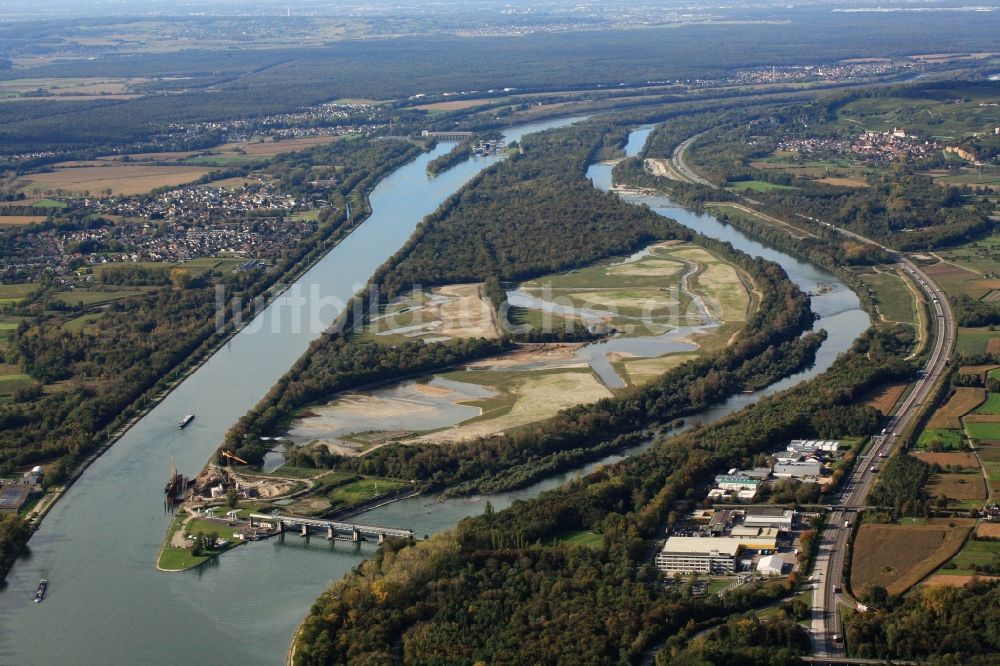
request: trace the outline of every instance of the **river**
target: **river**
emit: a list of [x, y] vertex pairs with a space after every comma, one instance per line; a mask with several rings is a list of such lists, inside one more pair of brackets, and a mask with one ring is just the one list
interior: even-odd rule
[[[345, 300], [410, 236], [418, 221], [497, 157], [467, 161], [432, 179], [425, 175], [426, 163], [452, 146], [445, 143], [385, 178], [371, 193], [372, 216], [309, 271], [266, 310], [97, 460], [54, 508], [30, 542], [32, 556], [17, 562], [0, 597], [0, 664], [170, 664], [189, 659], [251, 664], [280, 664], [295, 627], [323, 588], [374, 552], [374, 547], [289, 538], [244, 545], [196, 571], [168, 574], [155, 571], [154, 560], [169, 521], [161, 490], [173, 455], [180, 470], [191, 474], [202, 466], [232, 423], [252, 407], [320, 332], [315, 325], [302, 325], [302, 306]], [[856, 297], [834, 275], [750, 240], [711, 217], [679, 209], [664, 197], [628, 197], [704, 233], [728, 240], [743, 251], [777, 261], [803, 289], [815, 292], [822, 284], [832, 288], [812, 302], [829, 334], [814, 367], [756, 394], [737, 396], [691, 420], [712, 421], [770, 393], [819, 373], [869, 325]], [[364, 522], [412, 528], [421, 536], [453, 526], [463, 517], [481, 512], [486, 498], [468, 498], [439, 502], [429, 496], [394, 503], [366, 514]], [[526, 489], [488, 497], [497, 509], [563, 483], [574, 472], [545, 480]], [[507, 140], [577, 120], [566, 119], [514, 128], [505, 133]], [[44, 604], [30, 603], [40, 574], [45, 571], [51, 587]], [[594, 165], [588, 174], [602, 190], [610, 186], [610, 165]], [[631, 133], [627, 151], [637, 155], [650, 131], [648, 126]], [[319, 310], [318, 323], [331, 322], [339, 310], [332, 304]], [[178, 418], [193, 411], [198, 418], [184, 430], [176, 429]], [[638, 447], [600, 461], [610, 462], [642, 450]]]

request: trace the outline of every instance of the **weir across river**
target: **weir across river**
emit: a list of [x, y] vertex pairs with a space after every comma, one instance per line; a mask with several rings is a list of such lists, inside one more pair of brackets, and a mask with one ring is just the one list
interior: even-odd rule
[[364, 540], [376, 540], [380, 545], [386, 537], [405, 538], [414, 538], [414, 530], [349, 523], [313, 518], [253, 513], [249, 515], [250, 527], [254, 527], [256, 523], [267, 523], [273, 526], [277, 533], [282, 533], [289, 527], [298, 526], [302, 536], [309, 536], [309, 528], [326, 529], [327, 540], [334, 540], [338, 535], [344, 535], [353, 541], [358, 542]]

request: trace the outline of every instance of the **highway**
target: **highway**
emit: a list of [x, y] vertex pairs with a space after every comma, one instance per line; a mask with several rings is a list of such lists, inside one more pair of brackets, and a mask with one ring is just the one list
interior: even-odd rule
[[821, 538], [813, 578], [816, 584], [814, 588], [811, 631], [815, 654], [819, 656], [838, 656], [843, 654], [843, 634], [838, 609], [838, 593], [846, 562], [847, 546], [855, 520], [857, 508], [862, 507], [877, 478], [877, 464], [881, 459], [889, 457], [898, 447], [900, 437], [913, 423], [947, 369], [955, 337], [954, 315], [946, 297], [937, 285], [915, 264], [906, 257], [857, 234], [822, 223], [842, 234], [880, 247], [894, 256], [897, 262], [926, 296], [934, 335], [934, 345], [929, 355], [921, 376], [870, 447], [867, 453], [858, 460], [851, 476], [842, 490], [839, 503], [830, 514]]
[[[956, 331], [952, 309], [943, 292], [921, 269], [904, 255], [863, 236], [804, 215], [798, 217], [825, 226], [829, 230], [878, 247], [893, 256], [896, 262], [926, 296], [934, 342], [921, 375], [894, 414], [890, 417], [865, 454], [859, 458], [822, 530], [813, 574], [812, 621], [810, 630], [814, 656], [823, 657], [844, 657], [843, 631], [838, 610], [838, 603], [852, 604], [840, 595], [840, 587], [846, 563], [848, 544], [858, 513], [876, 480], [879, 463], [894, 453], [899, 447], [900, 438], [914, 422], [940, 379], [947, 371]], [[718, 189], [715, 185], [695, 174], [686, 163], [685, 155], [688, 148], [701, 134], [689, 138], [677, 146], [671, 158], [675, 170], [690, 181]], [[758, 201], [745, 197], [741, 197], [747, 204], [760, 205]]]

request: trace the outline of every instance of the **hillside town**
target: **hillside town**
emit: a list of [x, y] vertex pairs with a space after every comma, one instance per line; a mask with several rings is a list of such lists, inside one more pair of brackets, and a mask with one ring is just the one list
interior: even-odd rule
[[865, 163], [874, 166], [884, 166], [902, 157], [909, 162], [919, 161], [931, 157], [943, 147], [939, 142], [929, 139], [925, 139], [900, 128], [894, 128], [891, 132], [866, 131], [852, 137], [836, 138], [787, 138], [779, 141], [777, 149], [783, 152], [797, 153], [802, 155], [819, 153], [851, 156], [859, 158]]

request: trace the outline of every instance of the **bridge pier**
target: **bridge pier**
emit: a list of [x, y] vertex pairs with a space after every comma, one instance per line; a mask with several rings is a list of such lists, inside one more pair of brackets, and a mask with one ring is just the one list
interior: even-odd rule
[[304, 522], [301, 526], [301, 536], [304, 537], [308, 537], [308, 527]]
[[332, 541], [334, 540], [334, 531], [332, 526], [328, 526], [327, 531], [327, 540]]
[[361, 538], [360, 532], [356, 529], [354, 529], [352, 533], [352, 541], [355, 542], [360, 542]]
[[385, 536], [384, 533], [379, 533], [378, 536], [378, 544], [381, 545], [384, 543]]
[[283, 535], [284, 531], [284, 523], [283, 521], [279, 519], [276, 523], [276, 528], [275, 526], [276, 531], [279, 535]]

